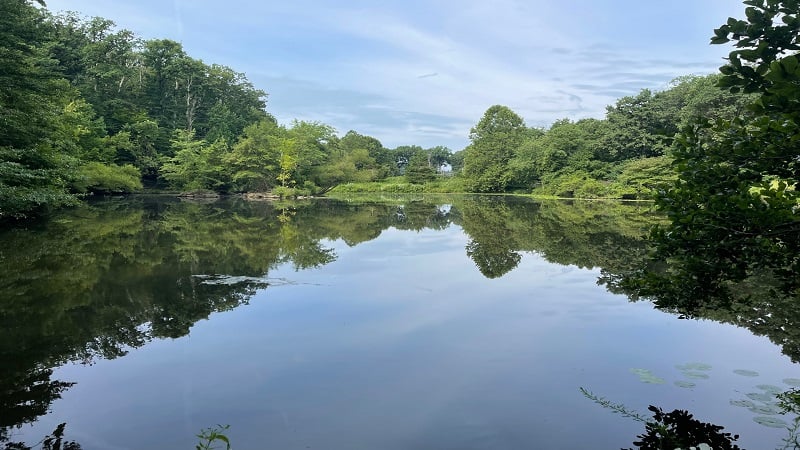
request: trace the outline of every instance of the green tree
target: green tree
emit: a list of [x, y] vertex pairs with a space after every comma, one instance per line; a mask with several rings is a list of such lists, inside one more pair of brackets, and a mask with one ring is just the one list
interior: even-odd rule
[[404, 146], [399, 146], [392, 150], [393, 158], [398, 174], [404, 174], [413, 156], [419, 153], [423, 153], [424, 149], [420, 146], [416, 145], [402, 145]]
[[434, 180], [436, 177], [436, 170], [429, 165], [429, 159], [425, 152], [418, 152], [412, 156], [405, 171], [405, 177], [408, 182], [414, 184], [422, 184]]
[[[729, 54], [729, 64], [722, 67], [720, 85], [734, 92], [753, 92], [758, 97], [750, 108], [750, 116], [701, 123], [683, 133], [674, 152], [678, 181], [658, 197], [657, 204], [671, 218], [671, 225], [655, 233], [661, 257], [681, 259], [686, 271], [701, 270], [715, 280], [720, 273], [731, 279], [742, 279], [755, 267], [770, 267], [783, 272], [796, 274], [800, 261], [800, 194], [797, 188], [800, 181], [800, 89], [800, 62], [797, 55], [800, 32], [800, 3], [793, 1], [754, 0], [745, 2], [747, 20], [730, 19], [714, 33], [713, 43], [735, 42], [736, 49]], [[715, 268], [717, 274], [709, 273], [709, 267]]]
[[141, 56], [141, 41], [130, 30], [117, 30], [113, 21], [97, 17], [86, 20], [73, 11], [48, 17], [48, 24], [52, 30], [48, 46], [50, 54], [58, 61], [60, 71], [91, 105], [103, 119], [110, 133], [117, 133], [128, 123], [143, 119], [144, 111], [140, 100], [143, 87], [145, 69]]
[[464, 174], [467, 179], [470, 190], [477, 192], [503, 192], [512, 180], [513, 174], [509, 166], [509, 162], [518, 148], [522, 143], [526, 134], [526, 129], [523, 119], [506, 106], [494, 105], [488, 109], [476, 126], [471, 129], [470, 136], [471, 144], [465, 149], [464, 166]]
[[450, 149], [444, 146], [436, 146], [425, 150], [427, 158], [428, 166], [438, 172], [447, 164], [450, 164], [452, 153]]
[[635, 298], [649, 298], [659, 307], [689, 316], [708, 317], [745, 326], [759, 334], [765, 334], [784, 347], [784, 352], [796, 360], [800, 353], [795, 335], [798, 299], [800, 259], [800, 198], [797, 190], [800, 173], [800, 155], [797, 144], [800, 139], [800, 64], [798, 58], [800, 27], [800, 5], [797, 1], [751, 0], [745, 2], [747, 20], [728, 19], [727, 23], [715, 31], [712, 43], [736, 42], [718, 84], [735, 93], [743, 91], [755, 95], [747, 116], [701, 121], [686, 129], [679, 137], [674, 152], [678, 180], [658, 195], [656, 204], [667, 216], [669, 223], [654, 230], [652, 234], [655, 252], [635, 270], [605, 277], [608, 285]]
[[241, 191], [267, 191], [276, 184], [276, 178], [280, 170], [280, 145], [286, 130], [271, 120], [263, 120], [245, 128], [243, 136], [230, 153], [225, 156], [224, 161], [229, 164], [233, 172], [232, 178], [234, 190]]
[[618, 100], [615, 105], [607, 107], [606, 118], [608, 125], [607, 132], [603, 137], [600, 147], [600, 158], [607, 161], [618, 161], [636, 158], [660, 156], [666, 153], [672, 144], [673, 138], [678, 131], [678, 109], [673, 105], [667, 102], [661, 101], [662, 97], [658, 94], [653, 94], [650, 90], [644, 89], [635, 96], [627, 96]]
[[276, 178], [282, 187], [289, 187], [295, 184], [296, 171], [298, 166], [298, 147], [296, 139], [282, 139], [279, 145], [280, 153], [280, 158], [279, 162], [280, 170]]
[[72, 203], [76, 200], [67, 190], [76, 158], [61, 151], [62, 147], [72, 143], [51, 139], [59, 126], [59, 114], [67, 103], [61, 95], [71, 93], [70, 87], [53, 69], [54, 61], [48, 57], [43, 46], [46, 33], [42, 13], [27, 0], [10, 0], [0, 2], [0, 99], [0, 220], [12, 217], [23, 217], [39, 209]]
[[453, 153], [450, 159], [451, 168], [454, 173], [460, 173], [463, 168], [465, 151], [461, 150]]
[[374, 159], [379, 169], [378, 177], [383, 177], [397, 174], [397, 165], [392, 152], [385, 148], [379, 140], [371, 136], [363, 135], [351, 130], [344, 135], [339, 142], [339, 147], [347, 152], [357, 149], [366, 149], [370, 158]]
[[212, 190], [220, 192], [226, 192], [230, 189], [231, 179], [231, 174], [223, 161], [229, 150], [227, 143], [221, 138], [211, 143], [204, 140], [195, 139], [194, 132], [183, 130], [176, 130], [172, 141], [173, 157], [166, 157], [161, 167], [161, 174], [171, 185], [180, 189], [189, 189]]
[[290, 179], [298, 186], [311, 184], [318, 185], [318, 172], [329, 159], [336, 139], [336, 131], [331, 126], [318, 122], [294, 121], [287, 131], [287, 138], [294, 142], [293, 157], [294, 161]]

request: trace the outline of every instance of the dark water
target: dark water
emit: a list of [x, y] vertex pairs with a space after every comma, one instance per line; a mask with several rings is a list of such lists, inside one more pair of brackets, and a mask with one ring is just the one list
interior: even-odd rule
[[772, 417], [790, 424], [793, 418], [774, 414], [772, 392], [790, 389], [800, 374], [793, 362], [796, 330], [770, 329], [744, 312], [697, 320], [679, 320], [679, 315], [612, 293], [597, 281], [639, 265], [644, 255], [643, 231], [657, 220], [643, 204], [537, 202], [495, 197], [423, 197], [383, 202], [318, 200], [301, 203], [272, 204], [235, 201], [202, 204], [142, 198], [101, 202], [54, 216], [44, 223], [0, 233], [0, 425], [9, 439], [36, 442], [64, 421], [68, 437], [88, 449], [193, 449], [200, 429], [226, 423], [235, 449], [589, 449], [615, 449], [630, 445], [645, 427], [587, 399], [580, 387], [645, 414], [650, 403], [669, 410], [679, 407], [742, 436], [738, 444], [750, 449], [775, 448], [790, 431], [757, 424], [754, 417]]

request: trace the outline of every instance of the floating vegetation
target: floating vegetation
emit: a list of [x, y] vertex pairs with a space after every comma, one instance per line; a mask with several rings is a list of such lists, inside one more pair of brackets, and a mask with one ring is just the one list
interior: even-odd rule
[[772, 394], [766, 393], [762, 393], [758, 392], [760, 393], [750, 393], [746, 394], [747, 397], [753, 400], [764, 402], [768, 403], [773, 401], [776, 397]]
[[217, 275], [192, 275], [194, 277], [201, 280], [201, 284], [212, 285], [235, 285], [241, 283], [249, 283], [261, 285], [267, 285], [271, 284], [267, 280], [263, 278], [243, 276]]
[[647, 423], [648, 419], [637, 411], [630, 409], [622, 404], [612, 402], [604, 397], [595, 394], [587, 389], [580, 387], [579, 389], [585, 397], [606, 408], [611, 410], [613, 412], [640, 422]]
[[775, 395], [779, 394], [783, 392], [783, 389], [777, 386], [765, 384], [761, 384], [756, 386], [756, 388], [757, 388], [771, 394]]
[[641, 382], [651, 384], [665, 384], [666, 382], [665, 380], [653, 374], [650, 370], [646, 369], [637, 368], [633, 368], [629, 370], [638, 376]]
[[737, 369], [732, 371], [734, 373], [741, 376], [750, 377], [755, 377], [759, 376], [759, 373], [755, 371], [742, 369]]
[[757, 404], [759, 405], [754, 405], [748, 409], [752, 412], [759, 414], [768, 415], [778, 415], [782, 413], [782, 410], [778, 406], [771, 404]]
[[698, 372], [683, 372], [684, 376], [691, 379], [709, 379], [709, 375], [704, 373]]
[[696, 384], [692, 382], [681, 380], [679, 380], [674, 382], [675, 385], [682, 388], [692, 388], [696, 387]]
[[742, 400], [732, 400], [731, 399], [730, 404], [734, 406], [748, 408], [752, 408], [756, 406], [756, 404], [749, 400], [740, 399]]
[[788, 428], [788, 424], [781, 419], [775, 417], [763, 416], [757, 416], [752, 419], [761, 425], [774, 428]]
[[712, 366], [704, 363], [699, 363], [696, 362], [692, 363], [688, 363], [681, 365], [675, 365], [676, 368], [682, 371], [694, 371], [692, 370], [701, 371], [706, 371], [711, 370]]
[[783, 383], [784, 383], [790, 386], [796, 387], [800, 387], [800, 379], [794, 378], [785, 378], [787, 379], [783, 379]]

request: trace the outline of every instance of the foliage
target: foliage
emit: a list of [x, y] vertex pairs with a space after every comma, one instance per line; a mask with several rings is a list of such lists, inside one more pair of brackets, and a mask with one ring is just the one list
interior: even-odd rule
[[0, 443], [4, 443], [3, 450], [31, 450], [41, 444], [41, 450], [80, 450], [82, 449], [81, 445], [73, 441], [64, 441], [64, 436], [66, 423], [60, 423], [50, 435], [45, 436], [40, 443], [36, 444], [32, 447], [22, 442], [6, 442], [5, 436], [0, 435]]
[[587, 398], [612, 412], [645, 424], [645, 433], [637, 436], [638, 440], [633, 443], [637, 448], [645, 450], [665, 450], [698, 448], [738, 450], [738, 446], [734, 443], [740, 436], [721, 432], [724, 427], [694, 419], [688, 411], [676, 409], [666, 414], [661, 408], [651, 405], [647, 409], [653, 413], [653, 419], [648, 419], [639, 412], [631, 410], [623, 404], [615, 403], [586, 389], [581, 386], [580, 391]]
[[639, 422], [645, 423], [649, 422], [647, 418], [637, 411], [632, 410], [623, 404], [614, 402], [596, 394], [583, 387], [578, 388], [585, 397], [603, 407], [610, 410], [614, 413], [620, 414], [623, 417], [629, 418]]
[[59, 93], [70, 93], [70, 87], [59, 78], [44, 48], [44, 24], [41, 12], [25, 0], [11, 0], [0, 3], [0, 74], [0, 182], [0, 219], [19, 218], [44, 209], [74, 203], [76, 198], [68, 193], [68, 183], [75, 160], [75, 155], [64, 153], [60, 149], [71, 147], [72, 142], [57, 139], [59, 117], [56, 111], [62, 111], [66, 101]]
[[218, 426], [204, 429], [197, 435], [199, 442], [196, 446], [196, 450], [213, 450], [217, 448], [214, 444], [218, 441], [223, 444], [226, 450], [231, 450], [230, 440], [224, 432], [228, 430], [230, 426], [228, 425], [216, 425]]
[[[221, 193], [270, 190], [277, 187], [313, 192], [327, 191], [341, 184], [364, 183], [405, 175], [408, 184], [424, 184], [423, 192], [535, 192], [540, 195], [643, 198], [672, 171], [663, 164], [651, 165], [642, 174], [626, 173], [630, 161], [671, 155], [675, 131], [698, 114], [713, 119], [726, 119], [740, 113], [747, 96], [715, 89], [713, 77], [682, 77], [664, 92], [643, 91], [636, 96], [624, 97], [608, 108], [605, 120], [556, 121], [549, 129], [527, 128], [521, 117], [503, 105], [491, 106], [471, 131], [469, 147], [455, 153], [440, 145], [426, 149], [412, 144], [386, 149], [378, 139], [351, 130], [340, 138], [328, 124], [298, 121], [282, 126], [265, 111], [265, 93], [255, 88], [244, 75], [224, 66], [207, 64], [188, 55], [180, 43], [166, 39], [145, 40], [103, 18], [86, 19], [73, 12], [53, 15], [22, 0], [3, 3], [3, 58], [2, 90], [5, 142], [0, 142], [0, 218], [16, 217], [77, 201], [70, 191], [116, 191], [136, 189], [132, 173], [117, 168], [131, 165], [139, 170], [142, 186], [186, 190], [211, 190]], [[458, 176], [446, 181], [434, 176], [449, 167]], [[398, 184], [391, 190], [412, 192], [420, 189]], [[719, 139], [722, 133], [703, 131], [699, 133]]]
[[470, 190], [474, 192], [503, 192], [512, 181], [513, 175], [508, 165], [514, 153], [522, 143], [526, 133], [526, 128], [523, 119], [506, 106], [494, 105], [487, 110], [476, 126], [471, 129], [470, 134], [471, 144], [465, 149], [464, 164], [464, 175], [469, 185]]
[[[720, 84], [734, 91], [752, 92], [755, 97], [747, 116], [699, 122], [683, 131], [673, 151], [678, 180], [657, 195], [657, 206], [666, 213], [670, 224], [655, 229], [652, 235], [656, 247], [649, 263], [630, 273], [622, 275], [612, 282], [633, 297], [653, 298], [659, 306], [690, 314], [730, 314], [726, 319], [744, 322], [764, 333], [777, 336], [790, 329], [779, 320], [791, 320], [786, 316], [766, 317], [783, 331], [766, 331], [747, 310], [755, 307], [782, 310], [769, 305], [791, 305], [796, 299], [800, 261], [800, 194], [797, 190], [800, 171], [800, 155], [796, 144], [800, 137], [800, 88], [797, 84], [797, 31], [800, 26], [800, 3], [770, 0], [746, 2], [747, 21], [732, 19], [715, 31], [714, 44], [734, 40], [737, 49], [731, 52], [728, 65], [721, 68]], [[784, 345], [784, 352], [797, 359], [797, 349]], [[756, 294], [759, 288], [773, 296], [771, 302]]]
[[424, 153], [416, 153], [411, 158], [405, 171], [405, 177], [408, 182], [414, 184], [423, 184], [432, 181], [436, 178], [436, 170], [429, 165], [428, 159]]
[[221, 138], [209, 144], [206, 140], [196, 140], [194, 131], [176, 130], [172, 142], [172, 150], [175, 156], [164, 158], [160, 170], [161, 174], [173, 187], [190, 190], [211, 190], [221, 192], [227, 192], [231, 187], [231, 174], [224, 164], [224, 159], [230, 150], [226, 142]]
[[338, 185], [327, 194], [330, 196], [335, 197], [342, 194], [355, 193], [419, 193], [423, 192], [434, 193], [464, 193], [468, 192], [464, 178], [456, 176], [449, 177], [437, 177], [432, 181], [422, 184], [415, 184], [409, 183], [405, 177], [391, 177], [380, 181], [361, 183], [349, 183]]
[[128, 193], [142, 190], [141, 175], [138, 169], [131, 165], [118, 166], [113, 164], [106, 165], [99, 162], [88, 162], [79, 168], [75, 179], [72, 183], [72, 188], [78, 192], [83, 193], [91, 192], [94, 193]]
[[641, 440], [633, 442], [638, 449], [656, 450], [688, 448], [704, 444], [711, 449], [732, 450], [741, 449], [734, 443], [739, 436], [721, 432], [724, 427], [695, 419], [688, 411], [677, 409], [665, 414], [660, 408], [651, 405], [648, 409], [653, 413], [653, 420], [646, 423], [646, 432], [637, 437]]

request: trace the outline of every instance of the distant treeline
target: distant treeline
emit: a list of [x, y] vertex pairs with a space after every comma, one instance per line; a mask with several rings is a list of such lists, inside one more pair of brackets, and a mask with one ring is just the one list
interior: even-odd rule
[[625, 97], [609, 108], [605, 120], [558, 121], [547, 130], [526, 127], [521, 118], [505, 106], [492, 106], [470, 133], [471, 144], [459, 153], [442, 146], [426, 149], [413, 145], [387, 149], [377, 139], [351, 131], [340, 137], [332, 127], [323, 123], [298, 121], [282, 126], [266, 110], [266, 94], [233, 69], [191, 58], [178, 42], [163, 39], [145, 40], [103, 18], [82, 18], [74, 13], [53, 14], [30, 0], [7, 0], [0, 5], [0, 219], [23, 217], [48, 208], [73, 203], [86, 193], [127, 193], [147, 188], [225, 192], [272, 191], [281, 195], [317, 194], [341, 184], [391, 181], [409, 186], [436, 185], [439, 191], [501, 192], [534, 190], [545, 195], [592, 197], [639, 197], [663, 180], [674, 177], [668, 157], [675, 132], [698, 116], [712, 118], [736, 115], [746, 97], [717, 89], [715, 76], [680, 78], [666, 91], [655, 93], [645, 90], [635, 97]]

